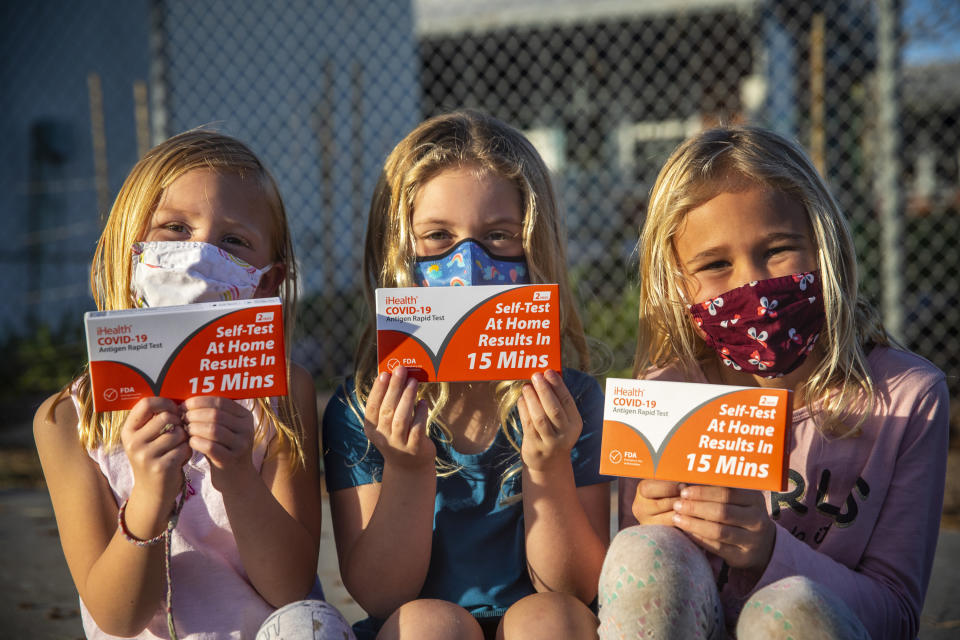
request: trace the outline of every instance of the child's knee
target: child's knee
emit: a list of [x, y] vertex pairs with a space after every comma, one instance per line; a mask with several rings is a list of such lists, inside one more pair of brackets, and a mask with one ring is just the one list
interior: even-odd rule
[[657, 637], [705, 638], [715, 636], [723, 626], [721, 607], [712, 571], [704, 553], [685, 535], [674, 527], [660, 526], [634, 526], [620, 532], [614, 539], [607, 554], [601, 574], [599, 593], [600, 615], [600, 634], [601, 638], [634, 637], [637, 633], [653, 631]]
[[790, 576], [766, 586], [756, 592], [744, 606], [737, 622], [737, 636], [741, 638], [767, 638], [808, 637], [815, 637], [830, 640], [870, 638], [858, 618], [839, 598], [821, 584], [802, 576]]
[[467, 610], [451, 602], [435, 599], [419, 599], [407, 603], [398, 608], [386, 621], [377, 636], [377, 640], [389, 640], [397, 638], [416, 638], [424, 640], [482, 640], [483, 636], [480, 626]]
[[714, 582], [712, 571], [704, 553], [685, 535], [674, 527], [651, 525], [638, 525], [623, 530], [612, 541], [604, 562], [600, 582], [600, 604], [605, 605], [628, 587], [630, 591], [673, 591], [677, 589], [696, 587], [705, 582], [712, 586]]
[[598, 621], [596, 617], [587, 605], [572, 595], [564, 593], [546, 592], [529, 595], [514, 603], [507, 611], [502, 622], [503, 636], [506, 640], [521, 639], [539, 639], [568, 638], [573, 639], [596, 638]]
[[353, 639], [354, 635], [348, 623], [336, 608], [321, 600], [305, 600], [291, 603], [273, 612], [262, 624], [256, 636], [256, 640], [312, 640], [316, 639], [329, 640]]

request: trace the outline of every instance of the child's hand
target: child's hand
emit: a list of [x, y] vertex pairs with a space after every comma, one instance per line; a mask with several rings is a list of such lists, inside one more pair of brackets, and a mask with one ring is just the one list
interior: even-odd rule
[[703, 548], [723, 558], [730, 567], [760, 571], [765, 569], [772, 553], [776, 534], [776, 526], [767, 514], [763, 494], [759, 491], [700, 485], [689, 485], [682, 490], [680, 499], [674, 502], [673, 524], [685, 532]]
[[134, 478], [134, 489], [139, 503], [153, 513], [151, 520], [167, 517], [172, 509], [183, 482], [182, 466], [189, 460], [192, 453], [187, 443], [187, 437], [181, 425], [180, 410], [176, 403], [169, 399], [157, 397], [145, 397], [138, 401], [127, 416], [120, 433], [122, 446], [130, 462]]
[[364, 417], [364, 433], [384, 458], [384, 464], [407, 469], [433, 468], [436, 451], [435, 445], [426, 434], [427, 418], [427, 407], [425, 402], [416, 403], [418, 382], [415, 378], [408, 378], [405, 367], [397, 367], [392, 374], [384, 372], [376, 378], [367, 399]]
[[643, 479], [638, 482], [637, 489], [632, 506], [632, 512], [639, 524], [673, 525], [674, 505], [685, 485], [671, 481], [648, 479]]
[[524, 435], [521, 447], [521, 456], [524, 464], [531, 469], [542, 471], [559, 462], [569, 463], [571, 450], [579, 437], [583, 426], [582, 419], [575, 402], [559, 373], [548, 369], [544, 374], [535, 373], [531, 378], [531, 384], [525, 384], [517, 406]]
[[234, 400], [213, 396], [194, 396], [183, 402], [183, 420], [188, 434], [190, 447], [207, 458], [211, 468], [211, 481], [216, 488], [222, 491], [227, 478], [240, 474], [252, 473], [259, 476], [252, 459], [255, 430], [253, 414]]

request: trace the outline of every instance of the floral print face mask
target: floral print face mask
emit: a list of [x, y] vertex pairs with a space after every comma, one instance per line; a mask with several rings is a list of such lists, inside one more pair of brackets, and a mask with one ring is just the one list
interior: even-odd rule
[[752, 282], [688, 307], [695, 322], [705, 335], [705, 342], [717, 352], [724, 364], [736, 370], [769, 378], [779, 377], [787, 374], [799, 367], [813, 348], [825, 319], [820, 272], [815, 271]]
[[457, 286], [526, 284], [530, 282], [528, 269], [524, 256], [499, 256], [489, 253], [482, 244], [471, 238], [466, 238], [442, 254], [417, 258], [414, 265], [414, 274], [420, 286]]
[[133, 243], [132, 250], [131, 293], [136, 307], [150, 307], [180, 305], [202, 302], [244, 299], [253, 298], [263, 275], [270, 270], [272, 265], [258, 269], [217, 246], [201, 242], [161, 241]]

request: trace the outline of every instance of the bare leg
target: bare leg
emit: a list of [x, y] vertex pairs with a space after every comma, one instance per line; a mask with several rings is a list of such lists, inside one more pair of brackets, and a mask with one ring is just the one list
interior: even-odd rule
[[377, 636], [377, 640], [484, 640], [480, 626], [467, 610], [451, 602], [432, 599], [422, 599], [408, 602], [396, 610], [387, 620]]
[[509, 608], [504, 616], [497, 634], [498, 640], [553, 640], [560, 638], [573, 640], [582, 639], [596, 640], [598, 620], [591, 610], [581, 601], [572, 595], [563, 593], [536, 593], [521, 599]]

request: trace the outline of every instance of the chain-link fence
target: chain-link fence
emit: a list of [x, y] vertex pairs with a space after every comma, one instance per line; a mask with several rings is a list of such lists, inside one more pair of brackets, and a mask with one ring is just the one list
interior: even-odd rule
[[948, 0], [813, 2], [745, 0], [573, 1], [368, 0], [286, 1], [91, 0], [83, 3], [49, 0], [0, 8], [1, 98], [4, 140], [0, 203], [18, 241], [3, 249], [3, 268], [13, 302], [3, 316], [8, 371], [3, 378], [22, 380], [25, 360], [42, 382], [59, 373], [66, 343], [79, 344], [80, 312], [89, 308], [85, 271], [103, 214], [131, 165], [149, 145], [188, 128], [210, 124], [249, 143], [276, 175], [288, 208], [304, 277], [300, 328], [294, 354], [326, 386], [349, 371], [362, 317], [359, 289], [361, 251], [368, 200], [385, 155], [412, 126], [427, 116], [458, 107], [478, 107], [527, 132], [550, 166], [568, 223], [570, 265], [589, 335], [607, 347], [609, 372], [624, 373], [630, 366], [636, 329], [636, 269], [633, 252], [648, 193], [660, 165], [682, 138], [720, 121], [764, 124], [800, 141], [826, 176], [855, 228], [864, 290], [882, 310], [891, 332], [948, 373], [954, 396], [960, 395], [960, 299], [955, 275], [960, 267], [960, 126], [960, 52], [960, 6]]

